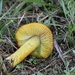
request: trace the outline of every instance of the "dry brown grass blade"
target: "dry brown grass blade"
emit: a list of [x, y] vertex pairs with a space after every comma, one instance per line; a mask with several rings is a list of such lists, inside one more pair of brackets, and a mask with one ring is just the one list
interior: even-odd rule
[[63, 56], [68, 54], [70, 52], [75, 49], [75, 45], [74, 47], [70, 49], [63, 53]]
[[54, 40], [54, 46], [59, 54], [59, 55], [65, 66], [66, 68], [66, 63], [64, 58], [63, 57], [62, 51], [58, 44], [56, 40]]
[[18, 23], [17, 27], [19, 27], [21, 22], [25, 16], [26, 13], [24, 13], [21, 17]]
[[9, 43], [16, 49], [18, 49], [12, 42], [7, 36], [4, 37], [7, 39], [8, 43]]
[[1, 55], [0, 56], [0, 75], [12, 75], [10, 74], [9, 74], [5, 65], [3, 61], [3, 59]]

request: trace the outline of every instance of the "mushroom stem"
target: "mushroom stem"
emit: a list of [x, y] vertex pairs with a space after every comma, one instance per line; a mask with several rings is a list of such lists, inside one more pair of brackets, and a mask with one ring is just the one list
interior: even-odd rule
[[30, 53], [36, 49], [40, 43], [39, 37], [38, 36], [34, 36], [31, 38], [23, 45], [14, 53], [10, 56], [5, 59], [5, 61], [6, 61], [8, 65], [6, 65], [12, 68], [14, 67], [27, 57]]

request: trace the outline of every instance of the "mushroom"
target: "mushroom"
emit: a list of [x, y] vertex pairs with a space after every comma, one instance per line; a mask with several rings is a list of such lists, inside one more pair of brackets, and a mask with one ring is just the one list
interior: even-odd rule
[[20, 48], [14, 53], [5, 59], [5, 61], [8, 67], [13, 68], [14, 67], [27, 57], [28, 55], [32, 55], [37, 57], [38, 58], [46, 58], [52, 53], [53, 47], [53, 35], [51, 31], [46, 25], [39, 23], [29, 23], [31, 24], [27, 24], [22, 26], [17, 30], [15, 35], [17, 42], [17, 43]]

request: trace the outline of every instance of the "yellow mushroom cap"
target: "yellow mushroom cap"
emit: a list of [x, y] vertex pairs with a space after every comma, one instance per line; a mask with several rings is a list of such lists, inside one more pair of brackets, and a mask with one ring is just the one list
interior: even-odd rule
[[[53, 47], [53, 35], [51, 31], [46, 25], [39, 23], [29, 23], [31, 24], [26, 24], [20, 27], [17, 31], [15, 36], [17, 41], [18, 46], [20, 47], [24, 44], [30, 39], [35, 36], [39, 37], [40, 43], [38, 47], [30, 54], [33, 55], [39, 58], [46, 58], [52, 53]], [[33, 42], [32, 41], [32, 43], [33, 43]]]

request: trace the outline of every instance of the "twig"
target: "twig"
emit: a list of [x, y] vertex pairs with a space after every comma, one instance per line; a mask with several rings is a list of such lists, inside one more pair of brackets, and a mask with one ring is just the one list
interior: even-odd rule
[[63, 59], [63, 54], [60, 52], [62, 51], [58, 44], [56, 40], [54, 40], [54, 45], [56, 49], [59, 54], [59, 55], [65, 66], [66, 68], [66, 63], [64, 57]]
[[21, 17], [18, 23], [18, 28], [20, 24], [26, 13], [24, 13]]
[[12, 46], [16, 49], [18, 49], [12, 42], [6, 35], [5, 37]]
[[63, 56], [67, 54], [71, 51], [75, 49], [75, 47], [71, 49], [70, 49], [67, 51], [63, 53]]
[[60, 9], [59, 7], [58, 10], [55, 11], [49, 15], [46, 16], [39, 21], [42, 21], [46, 19], [46, 18], [53, 15], [59, 11]]
[[54, 60], [56, 59], [54, 57], [52, 60], [51, 58], [50, 64], [49, 64], [42, 69], [39, 70], [39, 72], [40, 72], [46, 69], [52, 65]]
[[47, 66], [40, 70], [38, 71], [40, 72], [46, 69], [50, 66], [52, 65], [50, 64], [47, 65]]
[[35, 73], [33, 69], [31, 67], [27, 66], [24, 66], [29, 69], [34, 73]]
[[[20, 19], [23, 17], [14, 17], [13, 18], [9, 17], [3, 17], [3, 19], [10, 19], [8, 20], [12, 19], [15, 20], [16, 19]], [[23, 16], [24, 20], [26, 18], [33, 18], [31, 17], [36, 18], [38, 16], [35, 15], [33, 16], [28, 16], [24, 17]]]

